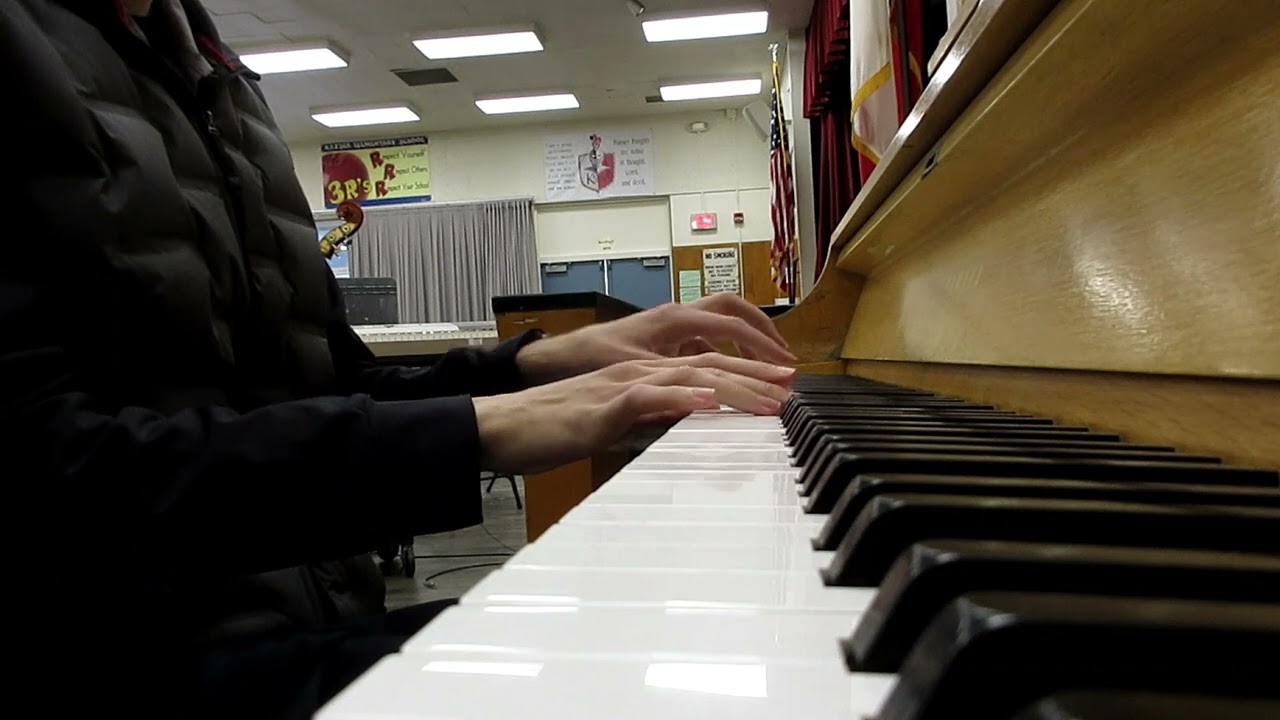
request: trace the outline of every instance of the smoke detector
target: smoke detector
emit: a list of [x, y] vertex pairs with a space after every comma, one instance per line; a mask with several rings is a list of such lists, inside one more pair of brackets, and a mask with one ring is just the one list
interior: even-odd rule
[[687, 126], [688, 133], [699, 134], [707, 132], [709, 129], [709, 124], [704, 121], [694, 121]]

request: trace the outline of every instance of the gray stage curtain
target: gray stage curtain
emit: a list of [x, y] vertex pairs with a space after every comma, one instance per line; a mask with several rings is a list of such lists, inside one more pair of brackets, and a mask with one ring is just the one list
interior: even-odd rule
[[474, 321], [493, 320], [490, 300], [493, 296], [540, 292], [533, 200], [528, 198], [369, 211], [350, 248], [351, 277], [391, 277], [397, 281], [400, 323]]

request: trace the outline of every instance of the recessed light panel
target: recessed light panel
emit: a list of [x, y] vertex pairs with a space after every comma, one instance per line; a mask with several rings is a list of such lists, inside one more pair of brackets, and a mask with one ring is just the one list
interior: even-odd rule
[[752, 95], [761, 93], [762, 81], [758, 78], [662, 86], [660, 92], [663, 100], [668, 102], [677, 101]]
[[411, 109], [405, 106], [388, 107], [339, 111], [313, 112], [312, 117], [318, 122], [330, 128], [336, 128], [414, 122], [421, 118]]
[[519, 31], [466, 36], [429, 38], [414, 41], [414, 45], [428, 58], [434, 60], [538, 52], [544, 49], [542, 43], [534, 31]]
[[476, 105], [484, 112], [491, 115], [498, 114], [533, 112], [568, 109], [575, 109], [579, 107], [578, 99], [572, 94], [552, 94], [545, 95], [484, 99], [476, 100]]
[[768, 31], [768, 12], [764, 11], [748, 12], [652, 20], [643, 22], [642, 26], [648, 42], [663, 42], [759, 34]]
[[346, 67], [347, 61], [328, 48], [301, 48], [288, 50], [246, 53], [239, 56], [242, 63], [251, 70], [261, 75], [319, 70]]

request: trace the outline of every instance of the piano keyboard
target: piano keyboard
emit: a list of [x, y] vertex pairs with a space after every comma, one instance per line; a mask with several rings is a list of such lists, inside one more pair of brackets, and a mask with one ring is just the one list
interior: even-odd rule
[[558, 720], [756, 718], [916, 720], [1280, 719], [1280, 478], [1274, 470], [1236, 467], [1167, 447], [1131, 444], [1113, 435], [855, 378], [805, 375], [779, 420], [716, 411], [687, 417], [536, 541], [525, 547], [392, 656], [380, 662], [319, 712], [320, 720], [554, 718]]

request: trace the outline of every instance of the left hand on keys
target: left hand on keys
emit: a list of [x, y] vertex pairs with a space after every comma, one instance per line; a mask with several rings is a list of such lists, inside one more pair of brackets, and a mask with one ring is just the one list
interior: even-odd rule
[[518, 355], [517, 362], [525, 377], [535, 383], [544, 383], [589, 372], [630, 360], [650, 360], [686, 356], [715, 351], [714, 342], [733, 343], [743, 357], [779, 364], [792, 364], [797, 359], [786, 348], [786, 344], [768, 316], [736, 294], [725, 293], [706, 297], [687, 305], [667, 304], [625, 318], [580, 329], [562, 336], [550, 337], [527, 345]]

